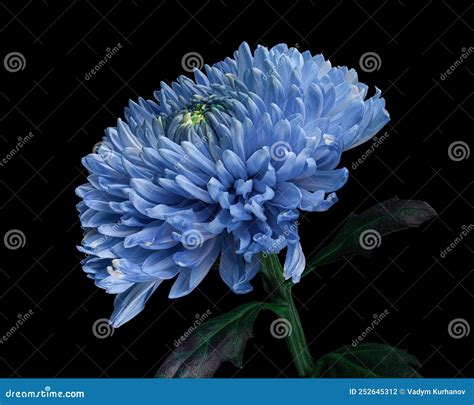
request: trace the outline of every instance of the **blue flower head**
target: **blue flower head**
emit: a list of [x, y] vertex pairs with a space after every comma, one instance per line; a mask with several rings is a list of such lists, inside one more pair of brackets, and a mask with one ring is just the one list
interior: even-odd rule
[[183, 297], [197, 287], [218, 259], [221, 278], [233, 292], [243, 294], [252, 290], [251, 281], [259, 270], [260, 254], [277, 253], [286, 248], [284, 278], [298, 282], [305, 266], [305, 258], [298, 238], [297, 221], [300, 211], [324, 212], [338, 200], [335, 193], [348, 179], [347, 168], [337, 168], [342, 152], [358, 145], [373, 137], [388, 121], [389, 117], [378, 89], [372, 97], [366, 98], [368, 87], [358, 81], [356, 70], [333, 66], [320, 55], [315, 56], [281, 44], [269, 49], [260, 45], [253, 53], [244, 42], [231, 58], [194, 72], [194, 80], [183, 75], [170, 85], [163, 83], [155, 95], [156, 100], [130, 101], [124, 120], [118, 119], [116, 127], [108, 128], [101, 144], [82, 160], [90, 174], [87, 183], [77, 188], [77, 195], [83, 200], [77, 205], [85, 235], [79, 250], [89, 255], [82, 262], [84, 271], [102, 288], [116, 296], [111, 322], [117, 328], [142, 310], [146, 301], [163, 280], [174, 279], [169, 298]]

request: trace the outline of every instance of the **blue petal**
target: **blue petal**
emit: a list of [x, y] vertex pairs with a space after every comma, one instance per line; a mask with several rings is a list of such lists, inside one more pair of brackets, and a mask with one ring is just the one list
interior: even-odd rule
[[166, 249], [174, 246], [178, 243], [171, 237], [171, 233], [175, 230], [168, 223], [164, 223], [160, 220], [156, 220], [147, 225], [140, 231], [127, 236], [124, 241], [125, 247], [130, 248], [136, 246], [140, 246], [146, 249], [151, 249], [155, 250], [160, 249]]
[[138, 195], [142, 197], [148, 201], [157, 204], [175, 204], [183, 200], [181, 197], [177, 195], [169, 193], [168, 191], [161, 187], [152, 183], [150, 180], [144, 179], [135, 178], [130, 180], [131, 185]]
[[246, 165], [249, 176], [253, 176], [260, 172], [265, 172], [268, 168], [268, 164], [270, 160], [270, 155], [267, 149], [260, 149], [252, 154], [247, 161]]
[[228, 172], [232, 175], [234, 179], [242, 179], [247, 180], [247, 174], [245, 165], [240, 157], [234, 152], [230, 150], [225, 150], [222, 156], [222, 160]]
[[252, 291], [253, 288], [250, 284], [250, 282], [257, 273], [261, 264], [257, 256], [255, 256], [250, 263], [245, 262], [243, 256], [235, 254], [235, 248], [233, 239], [228, 237], [226, 241], [223, 245], [220, 261], [219, 272], [223, 281], [231, 288], [234, 293], [241, 294], [245, 294]]
[[323, 109], [323, 104], [324, 102], [322, 93], [320, 87], [312, 83], [308, 88], [305, 97], [305, 109], [306, 119], [314, 119], [319, 118]]
[[146, 302], [162, 281], [158, 279], [158, 281], [137, 284], [130, 288], [128, 290], [117, 295], [114, 304], [114, 310], [111, 316], [110, 321], [113, 327], [118, 328], [142, 311]]
[[275, 195], [271, 201], [271, 204], [275, 206], [287, 209], [292, 209], [298, 207], [300, 203], [302, 197], [300, 189], [292, 183], [287, 182], [283, 182], [277, 184], [275, 191]]
[[182, 175], [178, 175], [175, 179], [176, 183], [191, 196], [199, 200], [203, 201], [207, 203], [214, 203], [214, 201], [211, 197], [208, 191], [201, 188], [197, 186], [193, 183], [186, 177]]
[[174, 254], [173, 257], [175, 264], [181, 267], [188, 267], [193, 268], [198, 266], [205, 260], [206, 256], [212, 252], [216, 243], [215, 239], [211, 239], [206, 241], [200, 246], [190, 249], [185, 247], [184, 249]]
[[337, 191], [339, 189], [347, 182], [349, 171], [345, 168], [340, 169], [327, 171], [317, 171], [314, 175], [309, 177], [296, 180], [295, 182], [298, 186], [307, 190], [312, 191], [323, 190], [327, 192]]
[[202, 262], [197, 267], [191, 268], [182, 268], [178, 277], [172, 287], [169, 294], [169, 298], [178, 298], [189, 294], [193, 289], [197, 287], [210, 270], [216, 259], [222, 247], [222, 238], [221, 237], [213, 239], [214, 243], [212, 249]]
[[299, 241], [294, 242], [288, 242], [287, 249], [286, 257], [284, 265], [284, 276], [286, 280], [291, 278], [294, 283], [300, 282], [301, 275], [305, 269], [306, 261]]
[[325, 211], [338, 201], [336, 194], [334, 193], [329, 194], [325, 199], [326, 192], [323, 190], [319, 190], [314, 192], [310, 192], [301, 188], [302, 197], [299, 208], [305, 211], [316, 212], [320, 212]]
[[145, 261], [143, 262], [142, 269], [143, 272], [158, 279], [169, 279], [174, 277], [178, 273], [180, 269], [173, 260], [173, 248], [168, 250], [158, 251], [153, 253], [149, 255]]

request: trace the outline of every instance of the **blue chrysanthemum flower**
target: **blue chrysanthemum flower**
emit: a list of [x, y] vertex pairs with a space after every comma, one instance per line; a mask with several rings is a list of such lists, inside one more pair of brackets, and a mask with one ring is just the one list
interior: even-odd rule
[[118, 119], [116, 127], [108, 128], [101, 144], [82, 161], [89, 172], [88, 182], [78, 188], [80, 219], [85, 232], [80, 251], [89, 254], [82, 264], [85, 272], [103, 289], [117, 295], [111, 321], [116, 328], [143, 310], [146, 301], [163, 280], [175, 278], [168, 297], [175, 298], [189, 294], [203, 279], [218, 259], [220, 276], [234, 293], [247, 293], [253, 289], [250, 282], [259, 270], [260, 254], [277, 253], [286, 248], [284, 276], [298, 282], [305, 266], [305, 258], [298, 238], [297, 221], [300, 211], [323, 212], [337, 201], [335, 191], [344, 185], [348, 177], [347, 168], [337, 168], [343, 152], [373, 137], [390, 120], [378, 88], [372, 97], [366, 99], [368, 87], [357, 80], [356, 72], [345, 67], [333, 67], [320, 55], [315, 56], [281, 44], [269, 49], [259, 45], [253, 55], [245, 42], [233, 56], [212, 66], [205, 66], [205, 72], [194, 70], [195, 80], [182, 76], [170, 85], [163, 83], [155, 95], [157, 101], [140, 99], [125, 109], [125, 120]]

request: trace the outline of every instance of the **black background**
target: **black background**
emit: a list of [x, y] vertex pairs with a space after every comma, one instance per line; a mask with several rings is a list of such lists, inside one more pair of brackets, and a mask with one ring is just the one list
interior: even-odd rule
[[[393, 196], [426, 200], [439, 212], [438, 218], [420, 228], [385, 237], [371, 259], [355, 258], [329, 266], [310, 276], [294, 289], [313, 355], [317, 357], [352, 341], [371, 323], [373, 315], [388, 310], [390, 314], [365, 341], [386, 343], [406, 350], [420, 358], [423, 377], [473, 377], [471, 336], [455, 340], [447, 333], [450, 320], [463, 318], [472, 324], [472, 235], [442, 260], [440, 254], [472, 220], [472, 165], [472, 158], [456, 162], [448, 158], [448, 146], [455, 141], [472, 142], [472, 54], [445, 81], [439, 78], [470, 45], [472, 14], [470, 2], [382, 2], [266, 1], [149, 2], [120, 0], [109, 4], [102, 2], [3, 2], [0, 13], [2, 57], [10, 52], [22, 52], [27, 63], [22, 71], [9, 72], [0, 65], [1, 107], [0, 151], [3, 158], [15, 145], [19, 136], [35, 135], [0, 171], [0, 237], [13, 228], [21, 230], [27, 239], [24, 248], [9, 251], [1, 242], [0, 281], [1, 294], [0, 335], [14, 326], [17, 316], [31, 309], [35, 314], [0, 347], [1, 377], [150, 377], [197, 315], [209, 309], [214, 317], [262, 293], [257, 280], [255, 292], [246, 296], [233, 296], [214, 272], [190, 296], [174, 301], [167, 300], [170, 283], [161, 286], [149, 301], [143, 313], [102, 340], [92, 334], [92, 323], [111, 314], [114, 298], [95, 287], [80, 269], [81, 254], [74, 249], [83, 236], [77, 219], [75, 188], [86, 180], [80, 161], [102, 137], [104, 127], [113, 126], [129, 99], [149, 98], [162, 80], [168, 83], [184, 72], [180, 61], [187, 52], [198, 52], [210, 65], [230, 55], [244, 39], [253, 47], [258, 43], [271, 46], [281, 42], [322, 54], [334, 64], [357, 68], [360, 80], [383, 91], [392, 120], [385, 128], [390, 137], [352, 174], [347, 185], [338, 193], [340, 202], [326, 213], [305, 215], [300, 229], [307, 256], [324, 245], [351, 212], [358, 212]], [[216, 376], [235, 377], [296, 377], [283, 340], [273, 339], [269, 332], [270, 314], [259, 317], [253, 338], [246, 349], [244, 367], [239, 370], [227, 363]], [[382, 63], [377, 71], [365, 72], [360, 69], [359, 59], [365, 52], [377, 52]], [[123, 48], [88, 81], [84, 76], [119, 42]], [[342, 164], [349, 168], [366, 149], [363, 145], [345, 154]]]

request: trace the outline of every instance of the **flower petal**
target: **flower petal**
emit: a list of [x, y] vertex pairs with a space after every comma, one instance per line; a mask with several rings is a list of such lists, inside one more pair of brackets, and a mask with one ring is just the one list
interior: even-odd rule
[[162, 281], [156, 281], [145, 283], [140, 283], [133, 286], [124, 292], [118, 294], [115, 300], [114, 305], [115, 308], [110, 319], [111, 325], [115, 328], [119, 327], [142, 311], [146, 302]]

